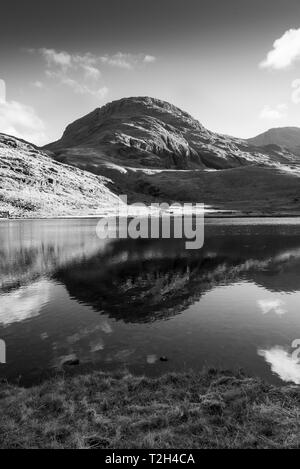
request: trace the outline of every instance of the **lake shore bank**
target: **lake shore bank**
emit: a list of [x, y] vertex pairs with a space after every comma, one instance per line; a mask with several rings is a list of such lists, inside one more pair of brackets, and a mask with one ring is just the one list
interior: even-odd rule
[[255, 378], [249, 378], [240, 372], [234, 373], [211, 369], [200, 373], [169, 373], [157, 378], [134, 376], [125, 372], [104, 373], [96, 372], [74, 376], [58, 376], [39, 385], [28, 389], [1, 383], [0, 388], [0, 448], [96, 448], [100, 449], [143, 448], [299, 448], [300, 421], [299, 417], [300, 387], [289, 385], [277, 387]]
[[[258, 218], [300, 218], [300, 212], [294, 213], [267, 213], [259, 212], [255, 213], [243, 212], [234, 213], [229, 211], [228, 213], [220, 212], [217, 211], [212, 213], [210, 212], [205, 212], [204, 217], [206, 219], [236, 219], [245, 218], [249, 219]], [[4, 221], [27, 220], [64, 220], [73, 219], [99, 219], [104, 217], [123, 216], [115, 212], [104, 212], [99, 214], [91, 215], [86, 215], [44, 216], [30, 216], [16, 217], [0, 218], [0, 222]], [[144, 215], [147, 216], [151, 215], [151, 212]], [[129, 219], [135, 215], [128, 215]]]

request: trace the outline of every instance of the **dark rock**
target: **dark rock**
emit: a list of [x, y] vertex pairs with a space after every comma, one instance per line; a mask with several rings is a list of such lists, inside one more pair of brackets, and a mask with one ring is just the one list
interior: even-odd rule
[[161, 356], [160, 359], [160, 361], [164, 362], [168, 361], [168, 358], [165, 356]]

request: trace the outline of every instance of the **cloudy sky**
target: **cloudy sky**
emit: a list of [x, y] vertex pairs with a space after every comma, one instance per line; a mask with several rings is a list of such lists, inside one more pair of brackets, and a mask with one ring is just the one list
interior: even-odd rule
[[126, 96], [148, 95], [169, 101], [189, 112], [209, 129], [241, 137], [249, 137], [274, 126], [300, 126], [300, 0], [226, 0], [134, 0], [50, 0], [52, 2], [1, 0], [0, 55], [0, 131], [16, 135], [41, 145], [58, 138], [67, 124], [106, 102]]

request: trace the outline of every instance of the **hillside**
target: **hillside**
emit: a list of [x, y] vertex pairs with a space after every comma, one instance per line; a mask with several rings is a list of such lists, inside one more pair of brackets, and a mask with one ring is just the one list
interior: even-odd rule
[[95, 110], [89, 114], [77, 120], [68, 126], [60, 140], [46, 146], [45, 149], [52, 151], [56, 159], [96, 172], [101, 171], [101, 166], [110, 166], [114, 164], [133, 167], [147, 168], [180, 169], [223, 169], [252, 164], [262, 164], [266, 165], [283, 164], [295, 161], [295, 157], [286, 150], [278, 149], [260, 150], [247, 142], [239, 139], [214, 133], [208, 130], [189, 114], [166, 102], [157, 99], [146, 97], [132, 97], [115, 101]]
[[296, 155], [300, 156], [300, 128], [296, 127], [284, 127], [282, 128], [273, 128], [253, 138], [247, 140], [249, 144], [260, 146], [267, 146], [276, 145], [287, 149]]
[[208, 170], [198, 171], [171, 171], [163, 170], [158, 172], [154, 170], [141, 171], [127, 170], [126, 174], [119, 174], [117, 170], [112, 176], [122, 188], [122, 192], [129, 195], [129, 201], [143, 201], [147, 202], [157, 200], [169, 202], [175, 201], [204, 203], [207, 207], [216, 210], [237, 212], [235, 214], [256, 215], [287, 215], [300, 214], [300, 172], [286, 170], [274, 167], [243, 166], [235, 168], [213, 171]]
[[300, 171], [299, 158], [288, 150], [273, 146], [262, 148], [243, 140], [214, 133], [208, 130], [187, 113], [166, 102], [146, 97], [126, 98], [108, 104], [75, 121], [67, 127], [61, 139], [44, 147], [48, 154], [56, 160], [108, 177], [114, 181], [113, 190], [118, 194], [127, 194], [130, 202], [171, 201], [190, 202], [201, 202], [218, 210], [232, 210], [238, 213], [257, 214], [289, 214], [300, 213], [300, 200], [299, 196], [300, 180]]
[[225, 210], [248, 215], [300, 214], [300, 169], [299, 158], [289, 150], [275, 145], [262, 146], [243, 140], [214, 133], [208, 130], [187, 113], [166, 102], [146, 97], [120, 99], [108, 104], [75, 121], [67, 127], [61, 139], [41, 149], [15, 138], [0, 134], [0, 212], [8, 212], [13, 216], [42, 216], [91, 215], [100, 214], [110, 209], [118, 199], [118, 195], [126, 193], [129, 202], [198, 202], [217, 210]]
[[106, 186], [111, 182], [106, 178], [99, 176], [56, 162], [34, 146], [24, 141], [0, 133], [0, 212], [8, 212], [12, 216], [33, 217], [42, 216], [90, 215], [100, 213], [117, 203], [118, 198]]

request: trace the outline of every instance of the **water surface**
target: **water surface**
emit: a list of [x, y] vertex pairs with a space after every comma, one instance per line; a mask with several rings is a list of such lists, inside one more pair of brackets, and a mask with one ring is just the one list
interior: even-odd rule
[[[300, 366], [292, 357], [292, 342], [300, 337], [300, 219], [262, 219], [208, 220], [205, 229], [205, 243], [201, 251], [185, 250], [185, 240], [98, 240], [95, 230], [97, 219], [74, 220], [29, 220], [0, 222], [0, 338], [5, 340], [7, 348], [7, 363], [0, 366], [0, 377], [26, 384], [36, 382], [49, 373], [58, 372], [65, 358], [77, 356], [81, 364], [75, 369], [118, 369], [125, 367], [134, 372], [154, 375], [173, 370], [201, 369], [205, 366], [234, 369], [243, 368], [247, 372], [276, 383], [285, 382], [300, 383]], [[160, 361], [161, 356], [167, 357], [167, 361]]]

